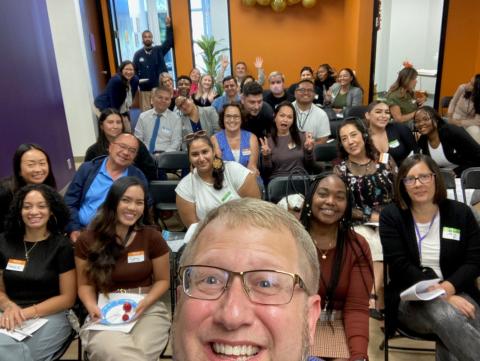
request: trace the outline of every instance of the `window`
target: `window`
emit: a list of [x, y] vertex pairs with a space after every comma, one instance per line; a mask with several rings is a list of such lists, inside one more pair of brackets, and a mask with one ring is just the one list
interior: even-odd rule
[[[168, 0], [110, 0], [110, 5], [112, 20], [112, 24], [115, 36], [115, 47], [118, 64], [125, 60], [132, 60], [135, 52], [143, 46], [142, 41], [142, 32], [148, 29], [153, 33], [154, 44], [160, 44], [165, 40], [166, 34], [165, 18], [169, 13]], [[168, 70], [175, 79], [173, 51], [171, 51], [165, 55], [165, 61]]]

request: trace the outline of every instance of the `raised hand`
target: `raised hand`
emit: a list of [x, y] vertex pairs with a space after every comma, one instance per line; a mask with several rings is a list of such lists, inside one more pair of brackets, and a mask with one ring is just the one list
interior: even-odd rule
[[313, 150], [314, 144], [314, 140], [312, 134], [313, 133], [307, 132], [306, 135], [306, 139], [304, 145], [305, 150], [309, 151], [309, 152]]
[[255, 64], [254, 62], [255, 68], [259, 69], [263, 68], [263, 58], [258, 56], [257, 56], [255, 60]]
[[261, 152], [263, 156], [268, 156], [270, 153], [271, 155], [271, 150], [268, 144], [267, 138], [265, 136], [264, 138], [260, 137], [259, 136], [259, 140], [261, 144]]
[[168, 28], [169, 27], [171, 26], [171, 20], [170, 16], [166, 16], [165, 20], [165, 24]]
[[225, 55], [222, 55], [220, 62], [222, 69], [225, 70], [229, 64], [228, 56], [224, 54]]

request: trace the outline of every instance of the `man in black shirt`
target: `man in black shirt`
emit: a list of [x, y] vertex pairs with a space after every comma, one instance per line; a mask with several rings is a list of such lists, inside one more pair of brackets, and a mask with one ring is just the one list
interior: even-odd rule
[[244, 129], [253, 133], [259, 138], [264, 137], [270, 133], [273, 122], [273, 109], [269, 104], [263, 101], [263, 90], [259, 83], [255, 81], [245, 84], [241, 100], [246, 113], [246, 121]]
[[145, 30], [142, 34], [142, 40], [144, 47], [136, 52], [134, 56], [133, 61], [136, 69], [136, 73], [140, 80], [139, 89], [140, 87], [140, 105], [142, 112], [151, 108], [151, 90], [159, 85], [159, 75], [163, 72], [168, 72], [165, 62], [164, 57], [173, 46], [173, 30], [171, 24], [171, 19], [167, 16], [165, 20], [166, 30], [166, 39], [161, 45], [153, 46], [153, 35], [151, 31]]
[[276, 71], [270, 73], [268, 78], [269, 84], [270, 89], [265, 91], [264, 90], [263, 100], [267, 103], [274, 109], [275, 109], [277, 105], [286, 100], [291, 101], [295, 100], [294, 98], [288, 95], [285, 89], [285, 79], [283, 73]]

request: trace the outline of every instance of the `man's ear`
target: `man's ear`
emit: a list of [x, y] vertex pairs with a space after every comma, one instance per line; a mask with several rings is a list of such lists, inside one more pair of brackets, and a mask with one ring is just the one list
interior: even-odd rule
[[317, 294], [309, 297], [307, 302], [308, 312], [308, 317], [309, 337], [310, 345], [313, 345], [314, 341], [315, 334], [317, 322], [320, 316], [321, 310], [321, 297]]

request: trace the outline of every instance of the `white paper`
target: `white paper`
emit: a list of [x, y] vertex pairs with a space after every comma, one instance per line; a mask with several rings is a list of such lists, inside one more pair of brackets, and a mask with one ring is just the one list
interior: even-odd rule
[[441, 289], [437, 289], [432, 291], [428, 291], [428, 288], [439, 283], [440, 279], [438, 278], [436, 279], [426, 280], [418, 282], [409, 288], [403, 291], [400, 295], [401, 299], [405, 301], [429, 301], [446, 294], [445, 290]]
[[[96, 322], [88, 324], [88, 318], [85, 325], [85, 330], [94, 330], [99, 331], [103, 330], [114, 331], [129, 333], [135, 325], [137, 321], [136, 319], [130, 322], [124, 324], [116, 325], [107, 325]], [[139, 302], [144, 298], [144, 295], [139, 294], [125, 293], [112, 293], [114, 294], [109, 294], [109, 298], [102, 294], [99, 294], [97, 306], [101, 309], [109, 302], [114, 300], [127, 298]]]
[[24, 322], [21, 327], [15, 328], [21, 332], [12, 331], [8, 331], [5, 329], [0, 329], [0, 334], [4, 334], [9, 336], [13, 338], [18, 341], [21, 341], [28, 337], [27, 334], [32, 334], [42, 327], [42, 326], [48, 322], [48, 319], [42, 318], [35, 319], [31, 319]]

